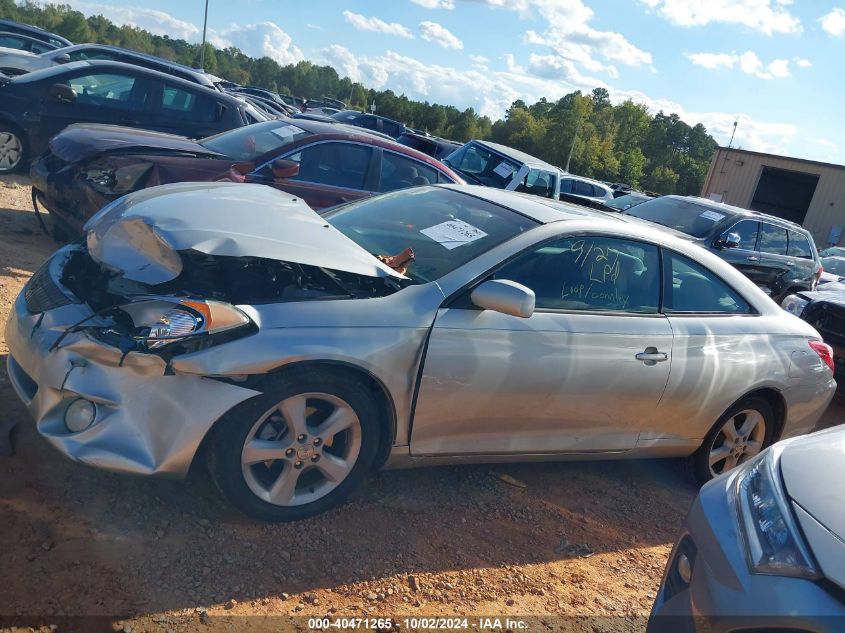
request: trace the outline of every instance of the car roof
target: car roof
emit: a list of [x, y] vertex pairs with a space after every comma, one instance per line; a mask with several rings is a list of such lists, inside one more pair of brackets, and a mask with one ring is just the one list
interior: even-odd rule
[[14, 30], [20, 30], [29, 33], [31, 33], [38, 39], [44, 36], [48, 36], [67, 45], [71, 45], [73, 43], [61, 36], [36, 26], [19, 22], [12, 20], [4, 19], [0, 18], [0, 29], [7, 28]]
[[560, 173], [562, 170], [540, 159], [526, 153], [504, 145], [485, 140], [473, 139], [466, 144], [473, 143], [481, 145], [498, 153], [512, 159], [527, 165], [541, 168]]
[[88, 43], [76, 44], [52, 51], [48, 52], [45, 56], [52, 54], [84, 49], [86, 48], [107, 51], [129, 55], [177, 68], [181, 70], [203, 75], [207, 75], [203, 70], [191, 67], [177, 62], [153, 55], [133, 50], [106, 44]]
[[383, 134], [335, 121], [327, 122], [301, 118], [292, 118], [280, 117], [275, 121], [280, 124], [289, 124], [300, 128], [314, 135], [325, 136], [326, 140], [333, 139], [356, 141], [373, 145], [410, 156], [438, 170], [459, 178], [459, 176], [442, 163], [434, 158], [405, 145], [400, 144], [392, 138]]
[[455, 190], [512, 210], [543, 224], [573, 219], [596, 219], [605, 220], [617, 226], [619, 222], [627, 223], [627, 219], [622, 217], [617, 213], [611, 213], [587, 208], [582, 206], [525, 193], [517, 192], [491, 187], [476, 185], [437, 185]]
[[765, 220], [772, 223], [777, 224], [789, 229], [809, 233], [805, 228], [798, 224], [780, 217], [719, 202], [714, 201], [703, 197], [691, 196], [668, 195], [659, 197], [661, 198], [676, 199], [681, 200], [721, 212], [723, 214], [729, 214], [733, 216], [742, 216], [751, 219]]
[[88, 66], [97, 69], [104, 69], [119, 70], [150, 75], [156, 78], [187, 89], [205, 91], [215, 99], [240, 107], [244, 102], [232, 95], [227, 94], [206, 86], [163, 72], [129, 63], [103, 60], [80, 60], [33, 71], [13, 78], [12, 82], [29, 83], [37, 81], [44, 77], [56, 76]]

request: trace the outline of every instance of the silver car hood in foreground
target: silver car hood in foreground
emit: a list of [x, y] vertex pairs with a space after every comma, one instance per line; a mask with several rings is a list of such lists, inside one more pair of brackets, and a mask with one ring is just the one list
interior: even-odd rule
[[788, 495], [796, 506], [795, 510], [800, 524], [818, 563], [827, 577], [845, 588], [845, 485], [845, 428], [836, 427], [831, 429], [793, 440], [786, 445], [780, 458], [780, 468]]
[[265, 185], [230, 183], [176, 183], [145, 189], [128, 195], [106, 206], [85, 225], [89, 253], [98, 263], [128, 279], [147, 284], [159, 284], [175, 279], [181, 272], [183, 264], [177, 251], [196, 251], [210, 255], [236, 257], [257, 257], [314, 266], [373, 277], [404, 278], [329, 224], [300, 199]]

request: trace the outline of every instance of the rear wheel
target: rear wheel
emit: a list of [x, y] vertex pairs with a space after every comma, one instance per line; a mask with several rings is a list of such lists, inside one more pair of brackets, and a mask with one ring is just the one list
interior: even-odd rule
[[16, 171], [23, 166], [26, 155], [26, 143], [21, 133], [18, 129], [8, 125], [0, 123], [0, 173], [11, 173]]
[[752, 396], [742, 400], [725, 413], [709, 432], [701, 446], [690, 458], [691, 470], [698, 483], [702, 485], [713, 478], [726, 473], [757, 455], [772, 442], [775, 418], [771, 405], [764, 398]]
[[351, 377], [319, 371], [301, 372], [277, 380], [262, 394], [232, 409], [220, 422], [215, 431], [210, 454], [211, 473], [217, 485], [228, 500], [246, 514], [266, 521], [290, 521], [305, 518], [325, 511], [338, 504], [361, 483], [374, 462], [379, 440], [378, 410], [363, 383]]

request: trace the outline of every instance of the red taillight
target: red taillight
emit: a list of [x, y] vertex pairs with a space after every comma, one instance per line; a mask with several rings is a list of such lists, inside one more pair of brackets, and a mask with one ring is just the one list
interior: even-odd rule
[[829, 345], [821, 341], [809, 340], [809, 345], [827, 365], [833, 372], [834, 369], [834, 364], [833, 351], [830, 345]]

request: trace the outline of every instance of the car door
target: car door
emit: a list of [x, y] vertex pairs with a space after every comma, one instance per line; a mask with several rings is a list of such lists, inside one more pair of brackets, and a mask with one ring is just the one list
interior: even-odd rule
[[665, 388], [672, 363], [672, 332], [667, 318], [659, 313], [660, 278], [658, 248], [652, 244], [600, 235], [559, 238], [529, 250], [498, 269], [489, 277], [519, 282], [535, 291], [536, 311], [526, 319], [474, 307], [466, 293], [438, 311], [425, 354], [409, 447], [412, 455], [531, 454], [625, 450], [634, 447], [641, 429], [648, 426]]
[[[376, 191], [386, 192], [409, 187], [433, 184], [437, 184], [440, 179], [440, 173], [430, 165], [416, 159], [382, 148], [379, 170], [379, 179]], [[451, 182], [444, 178], [441, 182]]]
[[[732, 224], [728, 224], [726, 229], [718, 236], [712, 246], [718, 255], [740, 271], [759, 286], [763, 286], [768, 282], [767, 275], [767, 270], [762, 262], [760, 253], [757, 249], [759, 230], [759, 220], [743, 219]], [[740, 238], [738, 246], [729, 248], [720, 245], [721, 237], [733, 232]]]
[[713, 272], [686, 256], [664, 248], [663, 255], [664, 287], [664, 310], [673, 331], [672, 369], [664, 396], [646, 428], [642, 431], [638, 445], [644, 448], [695, 448], [725, 410], [745, 393], [755, 374], [778, 366], [779, 360], [776, 356], [761, 358], [759, 340], [767, 338], [755, 326], [756, 313], [739, 292]]
[[165, 81], [161, 82], [157, 81], [158, 90], [155, 91], [155, 107], [152, 112], [152, 119], [148, 125], [149, 129], [196, 138], [208, 136], [226, 130], [228, 126], [221, 127], [220, 120], [225, 114], [223, 105], [218, 103], [213, 94], [209, 94], [204, 90], [193, 90], [181, 85]]
[[375, 159], [372, 146], [356, 142], [338, 141], [323, 141], [301, 147], [282, 157], [299, 164], [299, 173], [291, 178], [275, 180], [265, 180], [266, 183], [300, 197], [313, 209], [318, 210], [372, 195], [375, 190], [378, 174], [374, 167]]
[[788, 287], [811, 289], [816, 269], [816, 264], [808, 236], [797, 231], [788, 230], [788, 256], [792, 263], [790, 267], [791, 273], [788, 280]]
[[[75, 71], [63, 77], [57, 77], [43, 85], [44, 95], [40, 123], [37, 128], [39, 140], [33, 143], [36, 147], [44, 144], [69, 124], [92, 122], [133, 126], [138, 124], [146, 109], [150, 90], [150, 81], [141, 75], [120, 70], [104, 69], [100, 70], [90, 67]], [[71, 87], [76, 93], [74, 101], [61, 101], [49, 93], [53, 83], [63, 83]]]
[[791, 274], [791, 267], [794, 263], [788, 255], [788, 236], [786, 228], [761, 220], [758, 247], [760, 254], [760, 259], [765, 279], [761, 286], [765, 292], [776, 298], [785, 290], [785, 282]]

